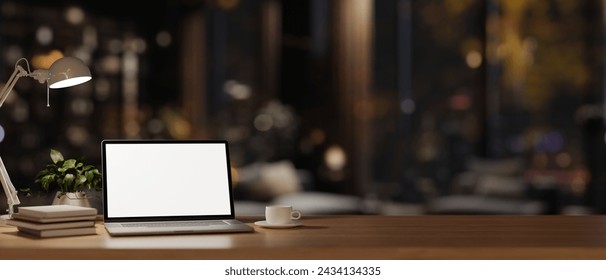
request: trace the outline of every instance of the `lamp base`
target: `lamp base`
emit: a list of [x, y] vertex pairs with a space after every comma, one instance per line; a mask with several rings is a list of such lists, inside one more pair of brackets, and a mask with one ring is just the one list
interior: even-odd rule
[[7, 214], [8, 215], [4, 215], [0, 216], [0, 227], [14, 227], [12, 226], [7, 224], [7, 220], [10, 220], [11, 219], [9, 215]]

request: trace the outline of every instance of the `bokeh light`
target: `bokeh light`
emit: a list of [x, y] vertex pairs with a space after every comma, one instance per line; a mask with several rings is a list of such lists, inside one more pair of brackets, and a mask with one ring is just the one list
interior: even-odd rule
[[165, 48], [171, 45], [172, 41], [172, 37], [170, 33], [167, 31], [161, 31], [157, 33], [156, 38], [156, 42], [158, 45], [159, 46]]
[[5, 131], [3, 126], [1, 124], [0, 126], [0, 142], [4, 142], [3, 141], [5, 137]]
[[403, 100], [400, 104], [400, 108], [401, 112], [407, 115], [410, 115], [414, 113], [416, 108], [416, 106], [414, 100], [408, 98], [408, 99]]
[[64, 56], [62, 52], [58, 50], [53, 50], [45, 54], [38, 54], [33, 57], [31, 62], [34, 69], [49, 69], [52, 64], [53, 63]]
[[49, 45], [53, 40], [54, 35], [53, 32], [51, 28], [47, 26], [41, 26], [37, 29], [36, 34], [36, 39], [39, 44], [45, 46]]
[[342, 171], [347, 163], [347, 156], [344, 150], [341, 146], [335, 145], [331, 145], [326, 151], [324, 156], [324, 160], [327, 167], [332, 171]]
[[465, 59], [468, 66], [469, 67], [473, 69], [479, 68], [481, 66], [483, 59], [481, 54], [477, 51], [471, 51], [467, 53]]
[[270, 115], [266, 114], [260, 114], [254, 118], [254, 126], [258, 131], [265, 132], [269, 130], [273, 127], [274, 123], [273, 119]]
[[85, 17], [85, 13], [84, 12], [81, 8], [75, 6], [69, 7], [68, 7], [65, 12], [65, 20], [71, 24], [76, 25], [80, 24], [84, 21]]

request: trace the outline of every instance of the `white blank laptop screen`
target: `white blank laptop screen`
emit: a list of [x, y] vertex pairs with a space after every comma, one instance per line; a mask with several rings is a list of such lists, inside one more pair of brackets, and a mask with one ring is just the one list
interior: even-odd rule
[[105, 162], [107, 201], [107, 218], [133, 217], [225, 215], [230, 215], [231, 211], [226, 144], [220, 143], [108, 143], [106, 147]]

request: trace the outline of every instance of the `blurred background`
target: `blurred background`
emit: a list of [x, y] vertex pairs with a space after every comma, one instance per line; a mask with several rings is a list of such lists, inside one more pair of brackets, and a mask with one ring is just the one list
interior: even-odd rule
[[[19, 57], [28, 58], [33, 69], [45, 68], [62, 55], [79, 57], [92, 69], [93, 81], [80, 86], [51, 91], [50, 108], [46, 108], [46, 87], [31, 79], [21, 79], [0, 112], [0, 153], [17, 188], [37, 188], [34, 177], [49, 161], [49, 149], [58, 149], [67, 157], [82, 157], [100, 168], [100, 142], [104, 139], [225, 139], [229, 140], [238, 214], [261, 213], [266, 203], [288, 203], [308, 214], [373, 214], [398, 215], [447, 214], [557, 214], [570, 215], [606, 213], [605, 81], [606, 1], [533, 0], [382, 0], [168, 0], [152, 2], [101, 0], [76, 1], [2, 0], [0, 4], [0, 83], [9, 79]], [[40, 194], [22, 199], [24, 204], [34, 204], [48, 198]]]

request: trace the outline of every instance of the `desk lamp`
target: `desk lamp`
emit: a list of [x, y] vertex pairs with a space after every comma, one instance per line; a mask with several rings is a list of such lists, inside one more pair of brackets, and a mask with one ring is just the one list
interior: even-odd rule
[[[19, 59], [15, 65], [15, 69], [11, 76], [0, 93], [0, 108], [11, 92], [17, 81], [22, 77], [29, 77], [34, 79], [41, 83], [47, 83], [47, 107], [50, 107], [49, 98], [49, 89], [55, 89], [68, 87], [84, 83], [92, 78], [89, 68], [79, 59], [71, 57], [62, 57], [54, 62], [48, 70], [36, 70], [31, 72], [27, 59], [23, 58]], [[14, 206], [20, 204], [17, 191], [11, 181], [5, 166], [0, 157], [0, 182], [2, 185], [8, 201], [8, 215], [1, 216], [0, 223], [1, 225], [14, 214]], [[20, 65], [21, 61], [26, 63], [27, 71]]]

